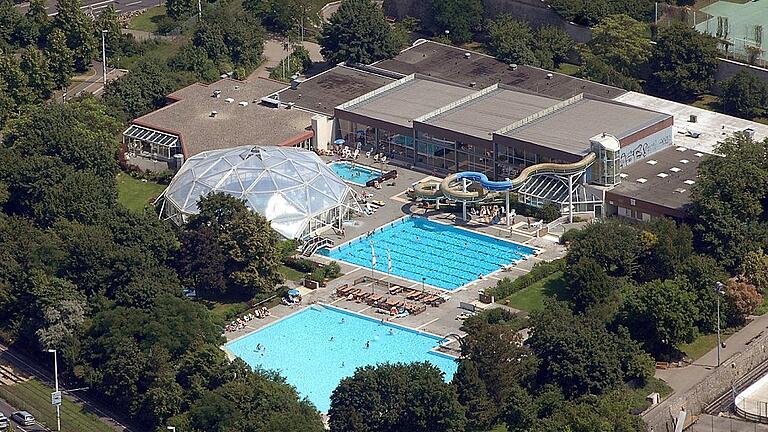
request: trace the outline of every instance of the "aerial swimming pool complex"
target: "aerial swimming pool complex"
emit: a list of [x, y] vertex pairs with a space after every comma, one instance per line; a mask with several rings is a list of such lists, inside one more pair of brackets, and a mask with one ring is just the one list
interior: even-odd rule
[[225, 348], [251, 366], [278, 371], [288, 382], [296, 387], [301, 396], [307, 397], [321, 412], [329, 412], [331, 393], [343, 378], [351, 376], [358, 367], [388, 362], [421, 362], [428, 361], [444, 372], [446, 380], [451, 380], [457, 368], [455, 358], [432, 350], [443, 340], [436, 336], [377, 320], [330, 306], [313, 305], [255, 332], [227, 344]]
[[318, 252], [332, 259], [370, 268], [372, 263], [372, 254], [376, 255], [376, 270], [387, 274], [389, 267], [388, 253], [391, 258], [391, 269], [390, 274], [417, 282], [448, 290], [454, 290], [478, 278], [498, 270], [503, 266], [519, 261], [535, 253], [535, 249], [509, 241], [417, 217], [410, 216], [396, 221], [376, 230], [370, 236], [364, 236], [329, 250], [323, 248]]
[[368, 181], [378, 178], [382, 175], [382, 171], [350, 162], [332, 162], [329, 166], [336, 174], [344, 180], [364, 187]]

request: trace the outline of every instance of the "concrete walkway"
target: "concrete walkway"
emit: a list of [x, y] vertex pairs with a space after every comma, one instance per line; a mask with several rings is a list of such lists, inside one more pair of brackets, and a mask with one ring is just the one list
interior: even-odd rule
[[[283, 41], [273, 38], [265, 40], [263, 55], [265, 59], [264, 63], [257, 68], [248, 78], [253, 79], [256, 77], [268, 78], [270, 73], [286, 56], [286, 52], [283, 48]], [[302, 45], [308, 50], [311, 60], [319, 66], [324, 65], [324, 60], [320, 52], [320, 46], [314, 42], [304, 41]], [[316, 67], [313, 67], [309, 74], [315, 73]]]

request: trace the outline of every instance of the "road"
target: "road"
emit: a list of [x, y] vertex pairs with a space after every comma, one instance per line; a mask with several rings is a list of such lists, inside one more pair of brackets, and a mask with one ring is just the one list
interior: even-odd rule
[[[103, 405], [106, 401], [97, 402], [89, 396], [79, 391], [77, 395], [66, 392], [66, 383], [59, 382], [61, 386], [66, 398], [76, 403], [87, 406], [89, 410], [99, 417], [102, 421], [111, 427], [116, 431], [124, 431], [139, 430], [136, 428], [128, 426], [129, 420], [121, 418], [109, 409]], [[26, 373], [49, 385], [53, 385], [52, 375], [46, 370], [39, 366], [22, 354], [5, 345], [0, 344], [0, 359], [11, 365], [16, 369]], [[48, 429], [39, 429], [43, 431]]]
[[[92, 74], [80, 77], [73, 77], [72, 84], [68, 90], [67, 98], [76, 97], [84, 93], [91, 93], [98, 96], [103, 90], [103, 80], [102, 63], [99, 61], [94, 61], [93, 64]], [[124, 69], [107, 68], [107, 81], [112, 81], [126, 74], [128, 71]]]
[[34, 426], [28, 426], [23, 427], [14, 421], [10, 419], [12, 413], [18, 410], [17, 408], [12, 406], [5, 401], [0, 398], [0, 411], [6, 416], [16, 429], [21, 431], [28, 432], [47, 432], [50, 430], [38, 423]]
[[[106, 8], [110, 5], [114, 5], [118, 14], [127, 13], [164, 4], [162, 0], [82, 0], [82, 4], [81, 9], [92, 12], [96, 17]], [[46, 0], [46, 4], [45, 8], [49, 16], [57, 15], [56, 4], [56, 0]], [[26, 2], [18, 5], [21, 10], [26, 11], [30, 4]]]

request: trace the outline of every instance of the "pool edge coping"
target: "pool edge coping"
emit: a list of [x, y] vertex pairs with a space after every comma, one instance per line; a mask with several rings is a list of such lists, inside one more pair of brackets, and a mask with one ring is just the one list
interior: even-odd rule
[[[358, 163], [354, 161], [341, 160], [335, 161], [337, 160], [333, 160], [326, 163], [326, 165], [330, 168], [333, 164], [348, 163], [375, 171], [379, 171], [379, 177], [381, 177], [385, 172], [382, 170], [366, 165]], [[331, 168], [334, 173], [346, 183], [354, 185], [363, 188], [370, 187], [365, 184], [356, 183], [356, 182], [346, 179], [342, 177]]]

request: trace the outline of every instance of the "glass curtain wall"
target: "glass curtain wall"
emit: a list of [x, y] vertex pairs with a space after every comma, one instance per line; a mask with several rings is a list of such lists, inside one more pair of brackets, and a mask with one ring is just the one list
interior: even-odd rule
[[426, 133], [421, 132], [417, 132], [417, 148], [416, 165], [444, 172], [448, 172], [452, 173], [457, 171], [456, 158], [457, 154], [455, 149], [456, 143], [452, 141], [438, 138]]
[[397, 159], [413, 163], [415, 157], [414, 140], [412, 136], [398, 133], [383, 129], [378, 129], [379, 138], [378, 142], [380, 151], [384, 152], [391, 159]]

